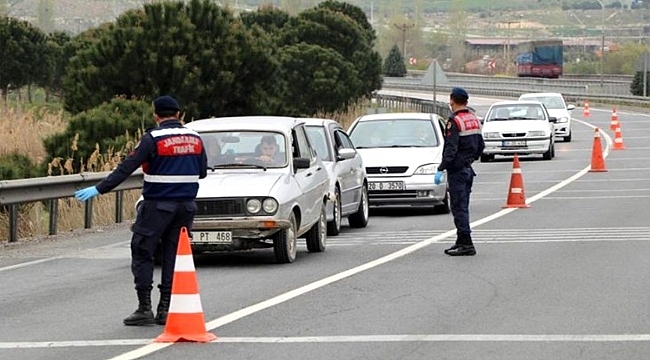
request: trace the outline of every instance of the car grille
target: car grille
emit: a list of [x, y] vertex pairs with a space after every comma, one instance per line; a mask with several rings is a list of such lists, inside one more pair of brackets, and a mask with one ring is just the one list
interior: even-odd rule
[[388, 190], [379, 190], [375, 191], [369, 191], [368, 196], [370, 200], [377, 199], [375, 200], [384, 199], [394, 199], [413, 198], [417, 198], [417, 191], [413, 190], [396, 191]]
[[520, 133], [504, 133], [503, 132], [502, 137], [507, 138], [524, 137], [526, 136], [526, 133], [524, 132]]
[[233, 199], [210, 199], [196, 200], [197, 208], [198, 206], [197, 216], [241, 216], [245, 215], [244, 199], [235, 198]]
[[408, 170], [408, 166], [390, 166], [386, 167], [366, 167], [366, 173], [369, 174], [400, 174], [404, 173]]

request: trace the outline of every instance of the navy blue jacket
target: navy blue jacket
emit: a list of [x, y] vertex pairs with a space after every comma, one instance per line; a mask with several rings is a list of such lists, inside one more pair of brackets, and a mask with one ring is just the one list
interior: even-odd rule
[[166, 200], [181, 201], [194, 200], [198, 191], [198, 179], [207, 177], [207, 156], [201, 139], [198, 133], [183, 126], [178, 119], [164, 121], [157, 127], [145, 133], [134, 150], [119, 164], [117, 168], [96, 186], [100, 193], [107, 193], [120, 184], [135, 171], [138, 167], [142, 166], [144, 174], [144, 183], [142, 193], [145, 200]]
[[472, 113], [467, 109], [460, 109], [451, 115], [447, 122], [445, 130], [445, 142], [442, 161], [438, 168], [440, 171], [444, 170], [453, 171], [470, 165], [481, 156], [485, 145], [481, 132], [481, 127], [480, 120]]

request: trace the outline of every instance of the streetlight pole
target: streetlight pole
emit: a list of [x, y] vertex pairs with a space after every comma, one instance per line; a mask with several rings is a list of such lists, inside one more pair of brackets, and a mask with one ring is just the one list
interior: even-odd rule
[[600, 83], [601, 89], [603, 86], [604, 63], [605, 49], [605, 45], [604, 47], [605, 41], [605, 8], [603, 2], [600, 0], [596, 0], [601, 6], [602, 13], [601, 26], [602, 37], [601, 40], [601, 47], [600, 70]]
[[413, 28], [416, 25], [412, 24], [408, 24], [404, 23], [399, 25], [398, 24], [394, 24], [394, 26], [398, 29], [402, 31], [403, 42], [403, 46], [402, 50], [403, 54], [403, 57], [406, 61], [406, 48], [405, 50], [406, 42], [406, 31]]

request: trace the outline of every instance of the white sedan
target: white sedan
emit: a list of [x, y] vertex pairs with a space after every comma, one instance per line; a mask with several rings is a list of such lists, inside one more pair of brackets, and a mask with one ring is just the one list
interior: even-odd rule
[[484, 119], [482, 133], [485, 143], [485, 148], [481, 157], [481, 162], [486, 162], [494, 159], [495, 155], [518, 155], [541, 154], [545, 160], [550, 160], [555, 156], [554, 141], [554, 130], [553, 125], [558, 119], [550, 116], [545, 106], [540, 101], [504, 101], [495, 103], [490, 107]]
[[330, 177], [330, 200], [327, 204], [327, 234], [334, 236], [339, 234], [343, 217], [347, 217], [350, 227], [357, 228], [362, 228], [367, 226], [369, 214], [367, 179], [363, 161], [347, 134], [339, 123], [330, 119], [304, 118], [306, 130], [316, 151], [326, 168]]
[[540, 101], [546, 108], [550, 116], [558, 119], [554, 126], [556, 137], [561, 137], [564, 142], [570, 142], [572, 139], [572, 117], [571, 112], [575, 109], [575, 105], [569, 104], [567, 105], [561, 93], [528, 93], [520, 95], [519, 100], [527, 100]]

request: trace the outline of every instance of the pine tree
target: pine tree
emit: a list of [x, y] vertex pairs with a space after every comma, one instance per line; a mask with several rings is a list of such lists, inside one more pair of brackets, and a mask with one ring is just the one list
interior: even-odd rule
[[398, 46], [395, 44], [391, 49], [387, 57], [384, 62], [383, 72], [385, 76], [392, 77], [404, 77], [407, 73], [406, 67], [404, 63], [404, 58], [403, 58]]
[[[634, 95], [639, 96], [643, 96], [643, 80], [644, 76], [642, 71], [638, 71], [640, 72], [636, 72], [635, 76], [631, 85], [630, 91]], [[650, 95], [650, 73], [646, 73], [646, 96]]]

